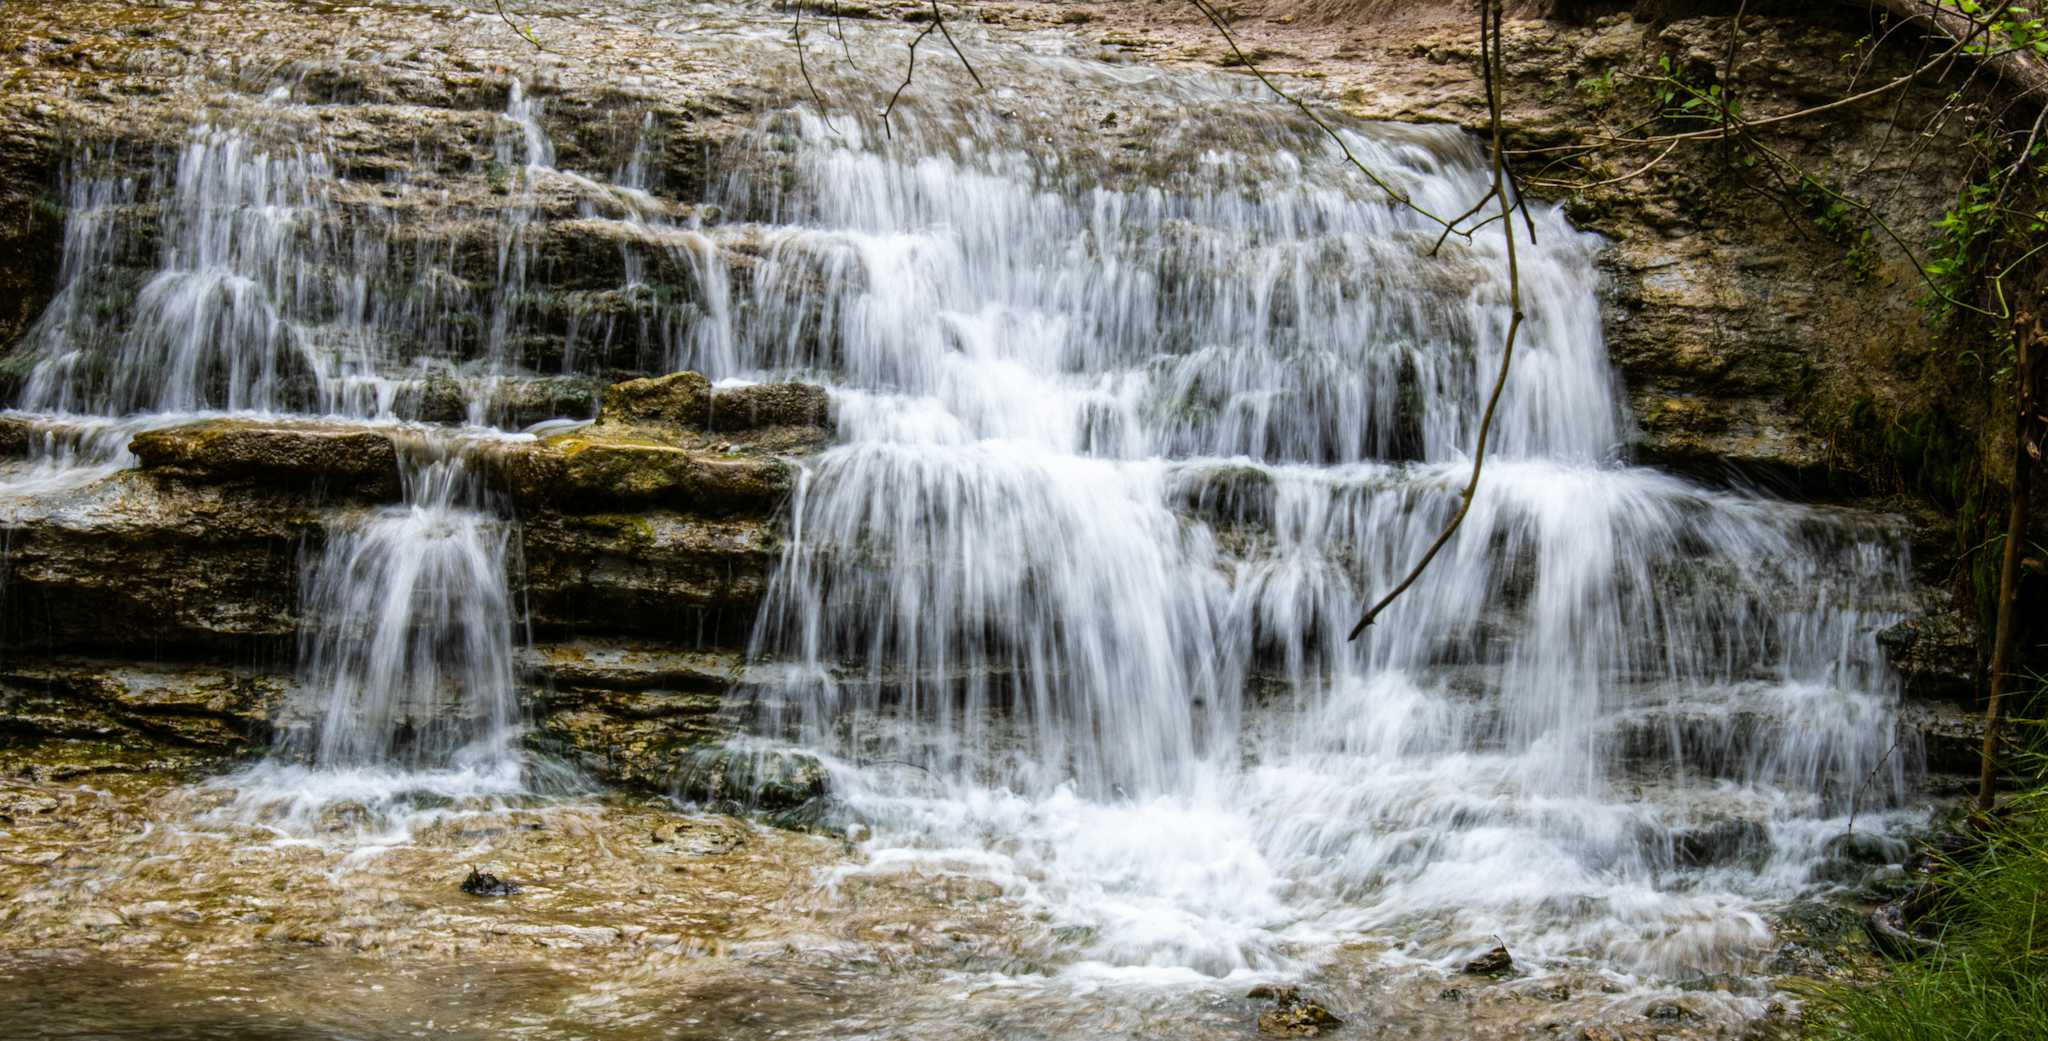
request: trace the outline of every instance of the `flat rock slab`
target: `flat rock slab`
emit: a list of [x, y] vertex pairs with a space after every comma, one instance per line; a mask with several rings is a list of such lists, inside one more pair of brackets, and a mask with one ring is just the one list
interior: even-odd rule
[[247, 480], [323, 485], [339, 489], [351, 489], [382, 498], [394, 497], [399, 491], [398, 453], [390, 433], [355, 425], [235, 420], [212, 420], [137, 434], [129, 446], [144, 469], [172, 476], [219, 483]]

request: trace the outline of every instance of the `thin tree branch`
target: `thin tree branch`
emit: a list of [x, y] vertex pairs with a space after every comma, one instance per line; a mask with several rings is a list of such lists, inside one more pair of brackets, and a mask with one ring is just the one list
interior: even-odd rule
[[503, 0], [494, 0], [495, 9], [499, 18], [519, 36], [538, 50], [546, 50], [545, 46], [530, 29], [517, 23], [508, 12]]
[[1518, 335], [1523, 319], [1513, 212], [1515, 204], [1510, 195], [1502, 127], [1501, 82], [1505, 73], [1499, 65], [1502, 43], [1500, 28], [1502, 19], [1501, 0], [1481, 0], [1481, 37], [1493, 155], [1493, 183], [1490, 195], [1498, 199], [1506, 249], [1510, 298], [1510, 321], [1504, 342], [1500, 366], [1479, 425], [1470, 477], [1462, 492], [1459, 508], [1407, 575], [1365, 613], [1346, 639], [1355, 641], [1386, 607], [1411, 587], [1461, 526], [1476, 496], [1492, 424], [1507, 380]]
[[1356, 158], [1340, 134], [1302, 101], [1273, 82], [1241, 48], [1222, 18], [1206, 0], [1190, 0], [1191, 4], [1216, 28], [1239, 63], [1270, 91], [1287, 102], [1303, 114], [1335, 144], [1348, 164], [1356, 169], [1394, 201], [1449, 230], [1457, 223], [1449, 222], [1414, 203], [1410, 196], [1398, 190]]
[[830, 110], [815, 84], [808, 68], [802, 35], [802, 16], [805, 4], [803, 0], [799, 0], [793, 5], [794, 9], [792, 39], [798, 60], [800, 72], [813, 101], [817, 105], [821, 117], [828, 131], [836, 136], [840, 133], [831, 120]]

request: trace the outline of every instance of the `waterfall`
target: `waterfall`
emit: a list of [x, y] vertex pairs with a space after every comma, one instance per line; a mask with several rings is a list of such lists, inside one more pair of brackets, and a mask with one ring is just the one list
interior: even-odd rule
[[[495, 259], [486, 302], [450, 278], [414, 278], [457, 263], [420, 237], [408, 252], [402, 214], [412, 189], [395, 177], [373, 201], [338, 173], [285, 84], [231, 120], [198, 123], [175, 154], [159, 157], [147, 194], [133, 176], [104, 176], [89, 152], [68, 174], [71, 204], [59, 291], [23, 347], [34, 362], [21, 394], [20, 409], [64, 417], [66, 434], [30, 447], [38, 462], [8, 490], [26, 496], [87, 483], [135, 462], [125, 447], [136, 431], [218, 415], [325, 415], [386, 422], [418, 409], [428, 380], [458, 370], [468, 375], [464, 414], [473, 428], [491, 419], [490, 392], [497, 377], [516, 368], [510, 343], [526, 332], [519, 306], [526, 294], [537, 181], [552, 175], [553, 148], [539, 121], [543, 106], [514, 81], [496, 145], [500, 165], [520, 171], [518, 187], [491, 217]], [[381, 805], [416, 793], [504, 794], [525, 790], [513, 662], [517, 615], [510, 591], [512, 524], [469, 461], [474, 443], [497, 433], [394, 426], [403, 495], [398, 505], [331, 510], [324, 545], [306, 553], [301, 573], [297, 676], [275, 759], [233, 779], [265, 799], [281, 793], [303, 819], [336, 798]], [[108, 282], [121, 263], [148, 270], [127, 301]], [[153, 229], [131, 218], [145, 200], [158, 210]], [[473, 323], [462, 314], [478, 302], [487, 319]]]
[[[1624, 462], [1627, 419], [1603, 344], [1594, 260], [1602, 244], [1545, 203], [1516, 218], [1527, 318], [1472, 514], [1424, 580], [1355, 644], [1342, 639], [1365, 603], [1401, 576], [1455, 510], [1509, 310], [1501, 225], [1453, 236], [1350, 171], [1346, 151], [1433, 215], [1459, 214], [1487, 190], [1487, 160], [1477, 140], [1450, 127], [1347, 126], [1338, 147], [1286, 108], [1200, 78], [1157, 76], [1121, 95], [1158, 124], [1142, 169], [1042, 144], [1071, 138], [1055, 105], [911, 101], [884, 127], [853, 104], [829, 122], [804, 107], [767, 118], [734, 163], [720, 203], [761, 223], [745, 340], [756, 363], [831, 374], [840, 440], [811, 464], [753, 646], [758, 660], [784, 662], [760, 695], [764, 732], [827, 754], [874, 861], [864, 870], [988, 874], [1056, 924], [1084, 931], [1084, 961], [1110, 973], [1176, 967], [1213, 975], [1298, 969], [1351, 937], [1400, 931], [1414, 955], [1451, 965], [1503, 938], [1526, 955], [1657, 973], [1726, 971], [1769, 937], [1758, 901], [1800, 888], [1821, 844], [1859, 805], [1867, 828], [1904, 798], [1914, 752], [1895, 748], [1897, 690], [1873, 637], [1912, 606], [1904, 541], [1882, 522], [1705, 487]], [[1686, 851], [1687, 837], [1735, 821], [1755, 840], [1711, 864]], [[1024, 75], [1119, 78], [1079, 63], [1046, 60]]]
[[[1356, 174], [1352, 156], [1429, 214], [1461, 214], [1490, 184], [1481, 143], [1453, 127], [1341, 123], [1334, 141], [1290, 108], [1231, 80], [1020, 53], [1001, 56], [1007, 82], [1048, 84], [1046, 97], [973, 92], [942, 66], [882, 118], [893, 84], [820, 68], [832, 119], [807, 104], [771, 112], [722, 155], [708, 200], [662, 198], [652, 112], [603, 180], [560, 167], [543, 100], [515, 82], [485, 116], [478, 194], [460, 194], [423, 171], [349, 177], [290, 83], [260, 101], [222, 101], [143, 177], [88, 154], [74, 168], [59, 295], [30, 335], [23, 409], [65, 417], [80, 432], [42, 450], [112, 471], [136, 427], [223, 413], [341, 417], [421, 432], [402, 453], [403, 502], [327, 508], [324, 542], [304, 555], [297, 683], [279, 756], [234, 783], [353, 800], [526, 791], [514, 682], [516, 523], [467, 463], [464, 440], [510, 436], [496, 390], [507, 380], [692, 368], [718, 380], [800, 375], [832, 385], [837, 441], [806, 464], [751, 644], [754, 732], [743, 743], [820, 756], [863, 856], [825, 881], [895, 873], [990, 880], [1086, 979], [1186, 980], [1301, 973], [1360, 943], [1385, 943], [1390, 958], [1449, 967], [1502, 939], [1527, 961], [1669, 977], [1749, 966], [1768, 938], [1770, 902], [1804, 890], [1827, 838], [1896, 821], [1918, 760], [1897, 738], [1897, 688], [1873, 636], [1914, 606], [1905, 541], [1888, 520], [1705, 486], [1628, 463], [1629, 419], [1602, 341], [1597, 239], [1538, 201], [1516, 220], [1527, 318], [1471, 515], [1429, 573], [1357, 643], [1342, 639], [1364, 604], [1398, 580], [1456, 509], [1509, 319], [1503, 223], [1453, 235]], [[604, 247], [547, 260], [565, 226]], [[617, 285], [583, 269], [617, 260]]]
[[315, 765], [340, 768], [385, 765], [422, 768], [476, 763], [488, 768], [510, 758], [517, 714], [512, 671], [514, 620], [506, 584], [507, 526], [478, 505], [483, 495], [460, 455], [419, 464], [407, 475], [405, 503], [375, 511], [332, 534], [323, 550], [307, 562], [301, 595], [300, 683], [319, 707], [317, 723], [287, 736], [287, 746], [308, 755]]

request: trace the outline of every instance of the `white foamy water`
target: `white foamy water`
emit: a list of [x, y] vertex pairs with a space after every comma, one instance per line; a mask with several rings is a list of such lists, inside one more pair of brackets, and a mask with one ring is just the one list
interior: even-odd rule
[[[1440, 230], [1348, 171], [1334, 146], [1279, 105], [1213, 82], [1107, 71], [1051, 58], [1029, 74], [1118, 80], [1120, 112], [1154, 129], [1142, 169], [1088, 153], [1060, 102], [1000, 93], [977, 104], [913, 100], [885, 131], [853, 102], [829, 124], [804, 109], [767, 119], [755, 139], [773, 174], [740, 165], [726, 192], [768, 248], [750, 286], [757, 363], [831, 374], [840, 442], [813, 463], [792, 510], [790, 541], [754, 642], [758, 658], [794, 663], [760, 678], [765, 731], [825, 753], [872, 859], [856, 872], [985, 877], [1075, 938], [1075, 980], [1301, 974], [1353, 943], [1386, 944], [1389, 958], [1451, 965], [1504, 940], [1526, 964], [1674, 978], [1753, 967], [1769, 942], [1768, 910], [1804, 889], [1821, 840], [1847, 826], [1881, 829], [1904, 798], [1916, 751], [1895, 749], [1897, 691], [1873, 636], [1911, 606], [1905, 549], [1885, 522], [1706, 489], [1620, 461], [1625, 418], [1601, 337], [1594, 239], [1542, 204], [1521, 244], [1525, 324], [1485, 480], [1463, 529], [1421, 583], [1356, 644], [1342, 639], [1367, 601], [1399, 579], [1452, 513], [1508, 317], [1500, 223], [1431, 251]], [[1449, 127], [1351, 126], [1347, 149], [1432, 213], [1463, 213], [1488, 185], [1479, 142]], [[1686, 838], [1715, 827], [1743, 829], [1738, 847], [1702, 858]]]
[[[455, 379], [469, 424], [489, 422], [495, 382], [538, 371], [521, 351], [552, 336], [551, 372], [600, 372], [612, 364], [698, 369], [721, 381], [801, 373], [833, 384], [839, 442], [808, 464], [753, 649], [761, 735], [823, 756], [868, 859], [845, 872], [991, 881], [1057, 944], [1064, 982], [1195, 983], [1306, 974], [1361, 944], [1393, 964], [1449, 965], [1504, 940], [1525, 964], [1670, 979], [1754, 967], [1775, 902], [1801, 892], [1828, 836], [1887, 827], [1904, 807], [1916, 752], [1895, 746], [1897, 690], [1872, 637], [1911, 607], [1905, 548], [1885, 521], [1703, 488], [1624, 462], [1627, 422], [1602, 343], [1593, 239], [1541, 204], [1521, 253], [1527, 321], [1473, 513], [1425, 579], [1356, 644], [1341, 639], [1366, 603], [1400, 577], [1451, 514], [1507, 323], [1502, 226], [1449, 238], [1360, 179], [1313, 126], [1241, 84], [1052, 57], [991, 54], [998, 82], [1058, 85], [971, 95], [943, 64], [882, 125], [870, 114], [890, 91], [820, 56], [822, 81], [843, 110], [774, 112], [723, 163], [711, 221], [657, 196], [651, 116], [609, 178], [559, 168], [542, 98], [514, 85], [494, 136], [503, 197], [441, 214], [479, 234], [408, 236], [422, 189], [399, 175], [376, 187], [342, 177], [288, 88], [239, 120], [200, 123], [147, 187], [78, 167], [60, 298], [36, 330], [25, 407], [56, 416], [162, 422], [213, 412], [410, 416], [428, 380]], [[507, 518], [448, 449], [406, 453], [404, 503], [338, 514], [305, 565], [298, 685], [279, 757], [226, 780], [248, 794], [231, 809], [297, 838], [325, 831], [336, 808], [361, 807], [369, 846], [403, 842], [409, 814], [530, 792], [531, 763], [518, 753]], [[1353, 125], [1341, 131], [1351, 153], [1435, 214], [1462, 213], [1487, 186], [1483, 150], [1454, 128]], [[654, 303], [541, 329], [533, 302], [558, 274], [535, 261], [546, 224], [568, 213], [618, 236], [624, 293]], [[96, 275], [144, 253], [150, 272], [127, 307], [101, 308]], [[108, 216], [149, 196], [162, 203], [154, 235], [127, 235]], [[1701, 858], [1694, 836], [1733, 825], [1734, 848]], [[446, 276], [481, 241], [487, 278]], [[25, 489], [74, 479], [76, 461], [35, 471]], [[113, 468], [125, 435], [77, 456]]]

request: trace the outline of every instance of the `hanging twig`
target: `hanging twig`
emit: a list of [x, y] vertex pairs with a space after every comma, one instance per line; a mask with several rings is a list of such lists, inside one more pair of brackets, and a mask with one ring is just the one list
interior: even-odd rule
[[[1356, 169], [1394, 201], [1445, 228], [1447, 234], [1456, 226], [1456, 221], [1448, 222], [1413, 202], [1411, 197], [1394, 187], [1356, 158], [1341, 135], [1301, 100], [1275, 84], [1241, 48], [1221, 17], [1206, 0], [1189, 0], [1216, 28], [1239, 63], [1273, 93], [1286, 101], [1304, 115], [1336, 145], [1347, 163]], [[1460, 231], [1461, 235], [1469, 238], [1469, 232]]]
[[817, 105], [821, 117], [828, 131], [836, 136], [840, 133], [832, 122], [829, 108], [816, 87], [808, 67], [802, 37], [802, 16], [806, 0], [798, 0], [793, 4], [794, 12], [792, 38], [798, 60], [800, 72], [813, 101]]
[[1508, 377], [1519, 329], [1524, 319], [1521, 303], [1518, 260], [1513, 213], [1516, 204], [1511, 195], [1504, 150], [1500, 90], [1504, 70], [1500, 63], [1502, 10], [1500, 0], [1484, 0], [1480, 3], [1482, 60], [1484, 66], [1493, 158], [1493, 180], [1489, 196], [1499, 201], [1508, 268], [1510, 317], [1498, 372], [1481, 418], [1476, 441], [1470, 478], [1462, 492], [1459, 508], [1404, 579], [1367, 610], [1347, 638], [1356, 640], [1384, 609], [1413, 585], [1461, 526], [1475, 499], [1494, 417]]
[[536, 49], [545, 50], [544, 45], [530, 29], [521, 25], [512, 18], [505, 7], [504, 0], [494, 0], [496, 12], [499, 18], [518, 35]]
[[890, 131], [889, 119], [901, 96], [913, 82], [917, 48], [934, 30], [938, 23], [934, 22], [927, 25], [912, 41], [908, 47], [906, 69], [904, 79], [892, 94], [882, 114], [883, 125], [886, 133]]

